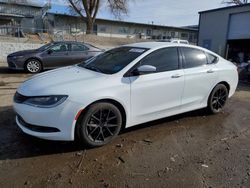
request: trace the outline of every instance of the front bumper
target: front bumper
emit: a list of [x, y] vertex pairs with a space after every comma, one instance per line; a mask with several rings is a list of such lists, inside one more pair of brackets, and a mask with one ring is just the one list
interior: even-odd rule
[[14, 103], [14, 109], [17, 114], [16, 118], [16, 122], [23, 132], [32, 136], [44, 139], [51, 140], [55, 140], [70, 141], [74, 140], [74, 134], [76, 121], [75, 119], [76, 115], [81, 108], [79, 104], [66, 100], [65, 102], [53, 108], [40, 108], [31, 106], [26, 104]]
[[24, 59], [20, 59], [11, 57], [7, 57], [8, 68], [10, 69], [17, 70], [24, 70], [24, 65], [25, 61]]

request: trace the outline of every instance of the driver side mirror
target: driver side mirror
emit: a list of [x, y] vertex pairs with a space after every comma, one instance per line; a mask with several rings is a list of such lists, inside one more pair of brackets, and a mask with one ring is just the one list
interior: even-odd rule
[[54, 51], [50, 49], [46, 52], [49, 54], [52, 54], [53, 52]]
[[156, 67], [155, 67], [151, 65], [142, 65], [140, 66], [133, 71], [132, 70], [132, 75], [135, 76], [143, 75], [146, 74], [155, 73], [156, 71]]

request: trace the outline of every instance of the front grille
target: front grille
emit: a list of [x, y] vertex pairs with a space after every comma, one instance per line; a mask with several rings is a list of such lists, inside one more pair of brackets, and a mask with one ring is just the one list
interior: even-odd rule
[[17, 118], [20, 124], [24, 127], [32, 131], [44, 133], [47, 133], [60, 132], [60, 130], [56, 128], [52, 127], [47, 127], [35, 125], [29, 124], [23, 120], [21, 116], [17, 115]]
[[22, 103], [29, 98], [29, 97], [22, 95], [17, 92], [16, 92], [14, 96], [14, 102], [18, 103]]

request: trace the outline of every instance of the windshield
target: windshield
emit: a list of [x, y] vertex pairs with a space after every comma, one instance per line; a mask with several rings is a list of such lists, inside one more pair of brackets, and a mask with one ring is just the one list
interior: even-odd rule
[[113, 74], [118, 72], [128, 65], [131, 62], [142, 54], [149, 49], [144, 48], [128, 47], [120, 47], [105, 52], [89, 60], [78, 65], [78, 66], [86, 68], [94, 71], [103, 73], [108, 74]]
[[49, 43], [45, 45], [44, 45], [37, 49], [38, 51], [42, 51], [46, 50], [52, 46], [53, 45], [55, 44], [53, 43]]

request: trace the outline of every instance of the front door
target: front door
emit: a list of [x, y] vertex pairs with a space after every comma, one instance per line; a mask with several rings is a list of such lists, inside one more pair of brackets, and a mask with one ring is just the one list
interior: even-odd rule
[[137, 124], [161, 118], [178, 113], [180, 109], [182, 92], [183, 92], [184, 82], [183, 70], [179, 67], [179, 61], [178, 48], [173, 47], [166, 48], [160, 49], [150, 54], [144, 58], [139, 62], [137, 67], [141, 65], [151, 65], [156, 67], [156, 72], [154, 73], [143, 75], [130, 77], [131, 87], [131, 111], [133, 122], [133, 124]]
[[45, 54], [43, 58], [43, 61], [46, 67], [50, 68], [54, 68], [64, 66], [70, 65], [71, 59], [71, 58], [69, 54], [69, 44], [63, 43], [59, 43], [61, 44], [56, 44], [50, 48], [50, 49], [43, 53], [45, 53]]

